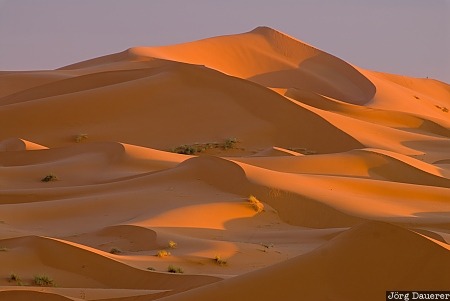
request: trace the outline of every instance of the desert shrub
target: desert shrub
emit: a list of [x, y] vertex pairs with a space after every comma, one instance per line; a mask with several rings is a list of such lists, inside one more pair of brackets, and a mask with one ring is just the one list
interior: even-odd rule
[[121, 254], [122, 252], [120, 249], [116, 248], [112, 248], [110, 251], [111, 254]]
[[193, 155], [199, 150], [193, 146], [189, 145], [182, 145], [177, 147], [172, 151], [179, 154]]
[[286, 149], [293, 151], [306, 155], [312, 155], [317, 154], [317, 151], [308, 149], [306, 148], [298, 148], [290, 147]]
[[274, 247], [274, 245], [272, 243], [270, 244], [259, 243], [262, 244], [260, 245], [267, 249], [270, 248]]
[[166, 257], [171, 255], [170, 252], [169, 252], [166, 250], [159, 250], [156, 255], [156, 256], [161, 258]]
[[253, 209], [258, 213], [262, 212], [264, 210], [264, 206], [255, 196], [251, 195], [247, 199]]
[[446, 113], [450, 112], [448, 111], [450, 110], [446, 107], [442, 107], [438, 105], [435, 105], [435, 107], [441, 110]]
[[177, 243], [171, 240], [171, 241], [168, 242], [168, 247], [172, 249], [175, 249], [177, 247]]
[[79, 134], [75, 136], [75, 142], [78, 143], [82, 142], [83, 141], [88, 139], [88, 135], [86, 134]]
[[223, 149], [225, 150], [229, 149], [234, 148], [236, 143], [237, 143], [237, 139], [235, 138], [229, 138], [227, 139], [226, 139], [222, 146]]
[[192, 155], [206, 151], [208, 149], [221, 149], [226, 150], [228, 149], [235, 148], [235, 144], [238, 142], [236, 138], [229, 138], [222, 142], [216, 142], [200, 143], [196, 143], [188, 145], [184, 144], [177, 147], [171, 150], [173, 152], [181, 154]]
[[184, 273], [184, 272], [181, 267], [177, 267], [172, 265], [169, 265], [168, 270], [168, 272], [173, 273]]
[[213, 260], [215, 263], [222, 266], [227, 264], [227, 260], [226, 260], [222, 258], [221, 257], [220, 255], [216, 255]]
[[17, 282], [21, 280], [19, 276], [17, 274], [13, 273], [12, 273], [8, 279], [10, 282]]
[[57, 176], [53, 174], [50, 174], [41, 179], [42, 182], [44, 182], [57, 181], [58, 179], [58, 177]]
[[156, 271], [156, 269], [152, 267], [148, 267], [147, 270], [152, 271]]
[[42, 286], [54, 286], [54, 281], [50, 278], [48, 276], [42, 275], [37, 275], [39, 276], [35, 276], [33, 281], [35, 285]]

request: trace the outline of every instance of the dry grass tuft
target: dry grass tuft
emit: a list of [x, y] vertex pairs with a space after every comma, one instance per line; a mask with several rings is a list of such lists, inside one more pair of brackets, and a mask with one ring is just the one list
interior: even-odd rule
[[247, 200], [250, 204], [253, 209], [258, 213], [264, 211], [264, 206], [255, 196], [251, 195], [250, 195]]
[[170, 252], [169, 252], [166, 250], [159, 250], [156, 255], [156, 256], [161, 258], [166, 257], [171, 255]]
[[79, 134], [75, 136], [75, 141], [76, 143], [80, 143], [83, 142], [83, 141], [88, 139], [88, 134]]
[[168, 272], [173, 273], [184, 273], [183, 269], [181, 267], [177, 267], [172, 265], [169, 265], [168, 270]]
[[177, 248], [177, 243], [171, 240], [171, 241], [168, 242], [168, 246], [170, 249], [174, 249]]
[[214, 260], [215, 263], [222, 266], [227, 264], [227, 260], [222, 258], [220, 255], [216, 255], [213, 260]]

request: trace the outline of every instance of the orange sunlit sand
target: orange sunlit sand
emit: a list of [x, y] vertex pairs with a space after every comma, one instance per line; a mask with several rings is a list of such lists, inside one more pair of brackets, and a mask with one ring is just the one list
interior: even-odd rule
[[433, 79], [420, 79], [365, 70], [275, 30], [261, 26], [249, 32], [163, 47], [138, 47], [53, 70], [0, 72], [0, 300], [298, 300], [301, 295], [307, 300], [384, 300], [385, 290], [449, 290], [450, 260], [450, 85]]

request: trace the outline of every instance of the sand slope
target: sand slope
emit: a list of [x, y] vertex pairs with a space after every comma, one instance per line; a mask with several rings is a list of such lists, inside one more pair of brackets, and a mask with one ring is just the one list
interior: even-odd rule
[[422, 237], [407, 230], [387, 224], [374, 222], [369, 222], [354, 227], [317, 249], [309, 253], [270, 267], [171, 297], [161, 300], [200, 300], [204, 299], [227, 300], [273, 300], [279, 298], [289, 298], [296, 296], [309, 300], [361, 300], [362, 296], [366, 300], [383, 300], [386, 290], [391, 290], [393, 285], [400, 290], [445, 290], [448, 286], [447, 271], [450, 267], [449, 250], [435, 244]]
[[[161, 47], [138, 47], [53, 70], [0, 73], [0, 299], [11, 300], [292, 300], [301, 297], [308, 300], [381, 300], [386, 290], [447, 290], [450, 261], [450, 85], [431, 79], [418, 79], [365, 70], [273, 29], [260, 26], [250, 32]], [[43, 287], [35, 282], [35, 276], [45, 276], [54, 281]], [[182, 273], [169, 273], [169, 267]]]

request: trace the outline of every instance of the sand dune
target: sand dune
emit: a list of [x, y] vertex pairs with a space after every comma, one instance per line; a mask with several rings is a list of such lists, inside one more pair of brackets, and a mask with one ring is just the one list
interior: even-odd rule
[[14, 301], [23, 300], [30, 300], [30, 299], [34, 300], [63, 301], [75, 300], [79, 300], [81, 299], [76, 299], [70, 298], [56, 294], [43, 292], [29, 291], [13, 290], [15, 291], [1, 291], [0, 293], [0, 297], [5, 298], [5, 300], [10, 300]]
[[180, 45], [155, 48], [138, 47], [128, 50], [131, 54], [140, 57], [157, 57], [172, 60], [204, 65], [228, 74], [251, 80], [267, 87], [288, 88], [307, 88], [316, 92], [358, 103], [364, 102], [370, 99], [375, 92], [375, 87], [361, 74], [350, 65], [343, 61], [302, 42], [270, 28], [264, 27], [258, 27], [254, 31], [236, 36], [213, 38]]
[[[275, 145], [286, 147], [307, 147], [322, 152], [331, 152], [363, 147], [357, 141], [312, 112], [300, 109], [284, 98], [262, 87], [203, 68], [189, 65], [179, 64], [150, 72], [147, 77], [110, 86], [105, 86], [52, 97], [35, 99], [31, 101], [18, 100], [13, 104], [0, 107], [5, 116], [5, 122], [13, 124], [4, 134], [11, 137], [24, 137], [33, 141], [40, 139], [44, 140], [48, 146], [66, 145], [74, 142], [75, 136], [86, 133], [92, 141], [102, 140], [117, 141], [156, 148], [168, 149], [192, 142], [221, 142], [229, 138], [238, 138], [246, 152], [255, 151], [255, 147], [268, 147]], [[36, 131], [25, 133], [20, 131], [19, 121], [11, 118], [20, 113]], [[142, 135], [138, 130], [142, 127], [150, 129], [146, 135]], [[324, 134], [319, 136], [311, 132], [312, 126]], [[295, 139], [299, 134], [303, 137], [300, 145]], [[30, 113], [36, 111], [46, 112], [42, 115]], [[49, 116], [65, 116], [54, 120]], [[117, 131], [108, 131], [108, 127], [115, 127]], [[41, 129], [49, 133], [42, 137]], [[201, 114], [201, 110], [207, 110], [209, 114]], [[191, 114], [185, 114], [185, 110], [190, 110]], [[179, 89], [171, 88], [179, 85]], [[136, 122], [128, 122], [131, 118]]]
[[[161, 300], [199, 300], [206, 299], [227, 300], [273, 300], [279, 298], [289, 298], [294, 295], [310, 300], [360, 300], [362, 295], [365, 300], [383, 300], [386, 290], [390, 290], [393, 282], [401, 290], [445, 290], [448, 286], [446, 272], [450, 267], [450, 258], [447, 250], [407, 230], [383, 223], [370, 222], [352, 228], [321, 247], [309, 253], [270, 267], [184, 293], [169, 297]], [[417, 252], [410, 252], [413, 248]], [[416, 261], [417, 265], [410, 264]]]
[[[33, 274], [27, 276], [27, 270], [49, 273], [57, 273], [59, 277], [57, 285], [65, 287], [100, 287], [138, 289], [182, 290], [217, 281], [218, 277], [190, 275], [178, 275], [141, 270], [119, 262], [112, 258], [107, 257], [109, 253], [100, 252], [84, 246], [56, 239], [29, 236], [25, 237], [2, 240], [2, 244], [8, 249], [9, 264], [6, 263], [2, 265], [5, 270], [11, 270], [21, 276], [23, 281], [33, 278]], [[69, 258], [75, 260], [67, 260]]]
[[[309, 300], [381, 300], [386, 290], [447, 290], [450, 265], [450, 85], [431, 79], [420, 79], [365, 70], [271, 28], [259, 27], [250, 32], [161, 47], [133, 47], [125, 51], [66, 66], [56, 70], [0, 72], [0, 300], [271, 300], [303, 298]], [[47, 284], [34, 281], [36, 276], [52, 278]]]
[[0, 141], [0, 150], [3, 151], [15, 151], [30, 150], [34, 150], [47, 149], [47, 147], [28, 141], [22, 139], [16, 138], [9, 138], [11, 139], [6, 139], [2, 141]]
[[0, 72], [0, 97], [4, 97], [21, 91], [56, 81], [70, 77], [70, 74], [64, 72], [46, 71], [31, 71], [29, 72], [26, 71], [22, 72]]

